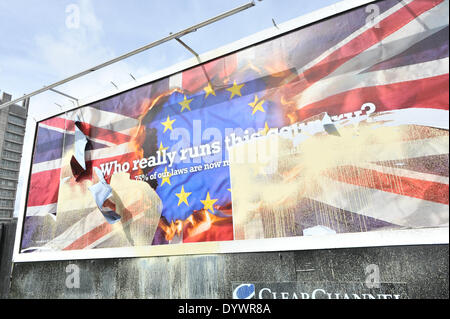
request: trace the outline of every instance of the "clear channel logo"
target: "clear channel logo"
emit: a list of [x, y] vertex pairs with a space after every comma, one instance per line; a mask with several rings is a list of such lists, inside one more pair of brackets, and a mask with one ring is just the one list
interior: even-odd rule
[[233, 299], [252, 299], [255, 295], [255, 288], [254, 284], [241, 284], [234, 289], [233, 294]]

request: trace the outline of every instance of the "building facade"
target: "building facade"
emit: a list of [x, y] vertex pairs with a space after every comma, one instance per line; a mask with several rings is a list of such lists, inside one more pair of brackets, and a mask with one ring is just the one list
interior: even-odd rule
[[[0, 200], [0, 220], [8, 220], [13, 218], [16, 192], [23, 146], [28, 108], [29, 100], [25, 100], [23, 105], [12, 105], [0, 110]], [[1, 104], [11, 101], [11, 95], [3, 92], [0, 103]]]

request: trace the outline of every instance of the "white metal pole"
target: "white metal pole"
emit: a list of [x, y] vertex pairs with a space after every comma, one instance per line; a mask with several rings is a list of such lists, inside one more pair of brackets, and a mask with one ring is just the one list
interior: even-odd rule
[[242, 11], [254, 6], [255, 6], [254, 0], [251, 2], [226, 12], [195, 25], [151, 43], [142, 47], [110, 60], [98, 65], [76, 74], [35, 91], [25, 95], [15, 100], [0, 105], [0, 110], [4, 108], [22, 101], [26, 99], [54, 88], [68, 82], [98, 70], [122, 60], [157, 46], [174, 39], [180, 38], [185, 35], [196, 31], [201, 28], [218, 21]]

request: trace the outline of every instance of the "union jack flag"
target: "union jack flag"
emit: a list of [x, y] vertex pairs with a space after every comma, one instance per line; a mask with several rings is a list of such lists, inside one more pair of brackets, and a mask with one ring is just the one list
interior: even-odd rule
[[[326, 23], [343, 27], [344, 33], [336, 32], [328, 43], [336, 42], [328, 48], [310, 49], [315, 53], [299, 63], [295, 74], [287, 77], [286, 84], [275, 94], [281, 94], [292, 111], [289, 115], [294, 121], [304, 121], [323, 112], [331, 116], [335, 124], [342, 127], [364, 118], [363, 111], [358, 107], [369, 102], [377, 107], [371, 118], [382, 126], [397, 127], [396, 134], [386, 138], [384, 146], [356, 144], [360, 136], [354, 136], [355, 146], [343, 143], [340, 149], [331, 153], [324, 149], [314, 154], [318, 163], [321, 157], [334, 156], [333, 165], [324, 168], [308, 186], [301, 184], [308, 169], [314, 168], [315, 163], [302, 168], [294, 167], [305, 161], [304, 156], [281, 160], [286, 177], [266, 179], [259, 192], [263, 192], [297, 178], [295, 186], [308, 188], [288, 191], [274, 205], [263, 199], [252, 202], [257, 209], [241, 224], [235, 225], [237, 239], [303, 235], [304, 230], [324, 225], [333, 232], [355, 232], [389, 228], [448, 227], [448, 183], [448, 125], [448, 1], [413, 1], [383, 1], [375, 3], [380, 11], [378, 16], [368, 24], [364, 19], [363, 8], [316, 25], [315, 37], [322, 38]], [[342, 153], [350, 154], [354, 163], [340, 163]], [[273, 225], [287, 221], [289, 225], [280, 230]], [[320, 145], [323, 137], [314, 137], [315, 149]], [[258, 176], [246, 176], [252, 179], [248, 184], [257, 184]], [[358, 161], [361, 151], [372, 156]], [[341, 23], [344, 16], [353, 23]], [[288, 212], [289, 217], [273, 220]], [[301, 196], [295, 203], [285, 201]], [[302, 38], [302, 46], [311, 38]], [[239, 208], [233, 205], [235, 218]], [[372, 129], [372, 136], [376, 136], [378, 130]], [[237, 176], [244, 174], [242, 169], [236, 172]], [[374, 137], [369, 143], [379, 143]], [[315, 150], [306, 146], [306, 152]], [[259, 198], [253, 193], [247, 197]], [[391, 135], [395, 130], [387, 130]]]
[[[132, 246], [137, 244], [134, 235], [143, 230], [148, 237], [141, 244], [162, 244], [195, 241], [222, 240], [267, 236], [244, 234], [233, 229], [234, 208], [228, 167], [192, 174], [186, 174], [146, 181], [155, 191], [150, 204], [137, 200], [122, 204], [121, 226], [107, 224], [91, 197], [76, 197], [88, 193], [93, 168], [115, 161], [119, 164], [132, 163], [163, 149], [175, 150], [176, 144], [170, 136], [172, 129], [182, 127], [192, 132], [197, 119], [208, 128], [217, 127], [222, 144], [228, 128], [266, 130], [304, 121], [325, 111], [335, 122], [342, 124], [368, 112], [360, 106], [369, 102], [376, 106], [376, 113], [370, 114], [377, 121], [393, 127], [402, 126], [407, 133], [400, 136], [386, 148], [372, 148], [374, 156], [371, 160], [324, 171], [320, 187], [321, 191], [299, 200], [292, 222], [300, 224], [302, 229], [318, 225], [326, 225], [338, 232], [366, 231], [387, 227], [431, 227], [448, 225], [448, 0], [385, 0], [375, 2], [379, 14], [368, 20], [367, 6], [363, 6], [185, 71], [39, 123], [35, 145], [22, 244], [23, 250], [46, 249], [58, 250]], [[73, 122], [78, 114], [81, 120], [81, 130], [89, 139], [85, 155], [87, 170], [77, 183], [73, 181], [69, 162], [73, 151], [75, 127]], [[160, 174], [170, 168], [166, 164], [149, 169], [130, 170], [130, 181], [141, 175]], [[142, 215], [150, 206], [159, 219], [151, 227]], [[301, 230], [287, 226], [283, 236], [303, 235]], [[172, 168], [181, 170], [206, 161], [202, 158], [199, 163], [178, 163]], [[330, 221], [316, 211], [334, 211], [336, 218]], [[357, 202], [354, 195], [362, 192], [371, 203]], [[251, 227], [265, 228], [263, 223], [271, 218], [265, 216]], [[112, 173], [105, 179], [113, 184]], [[396, 147], [402, 149], [401, 154], [395, 152]]]

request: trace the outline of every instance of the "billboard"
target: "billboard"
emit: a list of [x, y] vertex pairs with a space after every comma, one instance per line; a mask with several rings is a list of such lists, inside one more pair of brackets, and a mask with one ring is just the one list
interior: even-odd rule
[[408, 243], [429, 243], [429, 234], [438, 234], [438, 241], [448, 241], [449, 199], [448, 156], [449, 152], [448, 85], [448, 1], [414, 0], [404, 1], [382, 0], [337, 12], [324, 11], [311, 21], [311, 17], [270, 32], [213, 54], [213, 58], [114, 95], [90, 102], [70, 111], [39, 121], [37, 127], [16, 261], [67, 258], [84, 258], [274, 250], [392, 244], [403, 244], [402, 236], [408, 236]]

